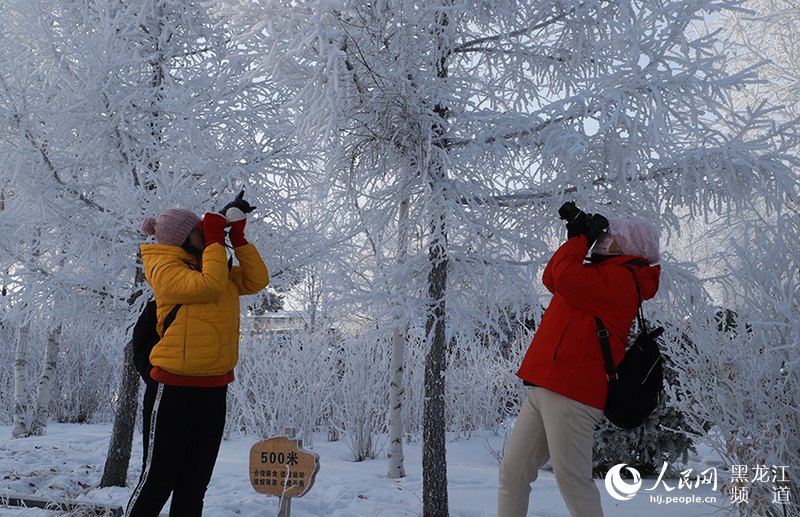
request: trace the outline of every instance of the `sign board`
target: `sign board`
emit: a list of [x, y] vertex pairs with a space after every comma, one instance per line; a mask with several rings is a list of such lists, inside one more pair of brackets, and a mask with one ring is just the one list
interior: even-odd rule
[[300, 448], [297, 441], [284, 436], [278, 436], [261, 441], [252, 446], [250, 453], [250, 478], [252, 486], [257, 492], [282, 497], [302, 497], [312, 486], [319, 468], [319, 455]]

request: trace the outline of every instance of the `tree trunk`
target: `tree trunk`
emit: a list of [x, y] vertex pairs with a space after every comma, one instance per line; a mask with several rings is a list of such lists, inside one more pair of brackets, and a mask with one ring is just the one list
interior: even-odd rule
[[[129, 340], [124, 348], [122, 371], [117, 396], [118, 405], [112, 429], [112, 433], [103, 472], [100, 483], [100, 487], [118, 486], [125, 487], [127, 482], [127, 473], [131, 456], [133, 438], [139, 401], [139, 390], [140, 378], [134, 363], [133, 341]], [[144, 271], [139, 267], [136, 271], [134, 282], [135, 290], [129, 301], [129, 307], [132, 309], [136, 300], [143, 292], [136, 290], [145, 282]], [[138, 259], [141, 266], [141, 255]]]
[[29, 326], [26, 324], [19, 329], [14, 363], [14, 412], [13, 421], [12, 438], [20, 438], [29, 436], [27, 420], [28, 399], [27, 392], [28, 387], [27, 368], [27, 359], [29, 348]]
[[[389, 479], [397, 479], [405, 477], [404, 463], [403, 440], [404, 427], [402, 417], [402, 413], [404, 398], [404, 366], [405, 344], [407, 337], [407, 323], [399, 319], [393, 331], [390, 364], [389, 408], [388, 418], [389, 422], [388, 437], [389, 444], [388, 453], [389, 462], [387, 475]], [[398, 266], [403, 264], [407, 250], [407, 234], [409, 201], [407, 198], [400, 204], [398, 220]]]
[[[444, 157], [448, 146], [445, 130], [448, 113], [447, 107], [437, 103], [433, 109], [439, 120], [432, 127], [433, 144], [429, 168], [431, 197], [431, 240], [428, 251], [431, 268], [428, 279], [429, 295], [432, 306], [428, 313], [426, 324], [426, 334], [430, 347], [426, 359], [424, 384], [425, 394], [423, 413], [423, 517], [449, 517], [445, 424], [446, 315], [445, 296], [446, 292], [448, 260], [447, 249], [446, 203], [446, 190], [447, 174]], [[437, 78], [444, 80], [448, 77], [447, 61], [450, 52], [444, 33], [449, 21], [445, 10], [437, 16], [439, 43], [436, 53]]]
[[390, 364], [389, 408], [388, 417], [389, 421], [388, 438], [389, 442], [388, 455], [389, 462], [387, 475], [389, 479], [405, 478], [403, 444], [403, 429], [402, 412], [404, 393], [404, 355], [406, 334], [397, 326], [393, 331]]
[[445, 431], [445, 376], [446, 346], [445, 323], [445, 295], [447, 276], [446, 232], [444, 215], [440, 214], [438, 218], [433, 224], [433, 237], [429, 250], [429, 259], [431, 263], [431, 270], [429, 274], [429, 294], [433, 305], [428, 315], [426, 325], [426, 334], [430, 343], [430, 348], [426, 357], [424, 385], [425, 391], [423, 414], [423, 517], [449, 517], [448, 504], [446, 448]]
[[138, 406], [139, 388], [139, 375], [134, 365], [133, 358], [133, 344], [130, 340], [125, 347], [123, 369], [118, 396], [119, 402], [113, 426], [112, 434], [101, 480], [100, 487], [119, 486], [126, 487], [127, 473], [131, 456], [132, 444]]
[[[112, 434], [101, 480], [100, 487], [117, 486], [126, 486], [127, 472], [130, 461], [139, 397], [139, 375], [135, 367], [133, 357], [133, 343], [129, 340], [124, 349], [124, 358], [118, 396], [118, 405], [112, 430]], [[162, 87], [165, 76], [165, 64], [168, 59], [162, 46], [166, 16], [163, 2], [159, 2], [157, 12], [151, 12], [154, 27], [141, 26], [154, 51], [155, 56], [151, 64], [150, 88], [153, 93], [149, 108], [149, 123], [154, 149], [146, 146], [142, 149], [149, 162], [148, 173], [155, 177], [160, 171], [159, 151], [164, 150], [162, 120], [161, 116], [163, 97]], [[139, 256], [139, 265], [137, 269], [134, 284], [134, 293], [129, 301], [129, 307], [133, 307], [135, 300], [142, 292], [137, 290], [144, 284], [145, 279], [141, 264], [141, 256]], [[145, 180], [145, 188], [149, 190], [155, 189], [155, 182]]]
[[53, 379], [56, 369], [58, 352], [61, 330], [60, 325], [53, 329], [49, 334], [45, 350], [42, 372], [37, 386], [35, 410], [35, 414], [30, 431], [31, 435], [41, 436], [46, 433], [47, 424], [52, 396], [52, 391]]

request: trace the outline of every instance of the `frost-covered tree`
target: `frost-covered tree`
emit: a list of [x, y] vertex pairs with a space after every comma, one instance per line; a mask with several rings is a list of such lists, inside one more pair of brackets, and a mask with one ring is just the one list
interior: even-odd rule
[[[261, 66], [287, 85], [297, 86], [292, 111], [306, 143], [325, 152], [326, 194], [341, 199], [342, 209], [358, 210], [381, 258], [397, 257], [399, 206], [406, 201], [416, 237], [401, 265], [374, 269], [369, 275], [372, 307], [387, 333], [398, 327], [381, 307], [397, 307], [391, 300], [403, 300], [405, 321], [424, 328], [428, 346], [425, 381], [423, 514], [447, 515], [444, 409], [446, 333], [494, 325], [490, 315], [469, 310], [481, 299], [520, 311], [536, 306], [532, 274], [546, 260], [559, 227], [554, 211], [568, 195], [589, 211], [632, 212], [674, 227], [677, 207], [705, 210], [727, 200], [735, 206], [757, 186], [765, 197], [777, 198], [796, 185], [783, 161], [794, 139], [776, 140], [787, 128], [772, 125], [767, 110], [731, 114], [725, 92], [752, 79], [747, 73], [729, 74], [722, 66], [713, 37], [690, 37], [685, 29], [710, 11], [736, 6], [735, 0], [644, 2], [438, 0], [422, 3], [408, 0], [246, 3], [222, 0], [225, 11], [234, 13], [236, 25], [251, 25], [251, 35], [271, 42]], [[723, 134], [714, 127], [722, 119], [735, 131]]]
[[[691, 259], [699, 263], [714, 304], [724, 307], [724, 325], [720, 325], [718, 312], [694, 319], [686, 331], [686, 364], [682, 370], [682, 384], [675, 392], [680, 405], [698, 423], [706, 422], [715, 429], [704, 437], [729, 465], [770, 466], [796, 464], [800, 429], [796, 411], [797, 359], [800, 348], [797, 323], [800, 319], [800, 257], [796, 243], [800, 240], [800, 219], [797, 190], [788, 189], [786, 196], [754, 196], [742, 210], [732, 211], [726, 206], [697, 225], [710, 245], [704, 250], [692, 250]], [[772, 118], [779, 122], [796, 120], [800, 113], [798, 17], [797, 5], [781, 0], [745, 0], [741, 10], [724, 11], [697, 28], [701, 34], [719, 30], [727, 67], [735, 71], [754, 69], [759, 80], [731, 93], [731, 106], [742, 112], [749, 106], [764, 106], [774, 110]], [[790, 515], [798, 512], [797, 474], [780, 488], [789, 487], [789, 504], [774, 504], [775, 495], [761, 486], [738, 484], [749, 493], [750, 503], [737, 505], [741, 515]], [[725, 372], [716, 382], [692, 377], [699, 365], [717, 372]], [[794, 185], [800, 169], [794, 164]], [[797, 146], [787, 151], [797, 157]], [[722, 125], [721, 131], [732, 131]]]
[[724, 51], [728, 67], [734, 70], [744, 70], [755, 67], [760, 81], [734, 92], [733, 97], [738, 107], [752, 106], [765, 103], [776, 108], [776, 116], [784, 120], [796, 119], [800, 114], [800, 43], [797, 32], [800, 19], [800, 11], [793, 2], [785, 0], [746, 0], [741, 4], [742, 10], [725, 11], [708, 21], [708, 26], [699, 30], [719, 30], [724, 42]]
[[[0, 216], [0, 255], [4, 285], [12, 286], [6, 299], [12, 317], [23, 320], [25, 310], [49, 315], [52, 321], [78, 320], [88, 335], [87, 344], [122, 349], [147, 294], [136, 257], [141, 219], [175, 205], [201, 212], [223, 206], [238, 189], [245, 187], [252, 203], [263, 208], [248, 227], [253, 242], [270, 242], [273, 253], [281, 248], [274, 221], [289, 212], [287, 200], [288, 185], [296, 196], [302, 192], [300, 176], [287, 139], [285, 122], [275, 110], [282, 97], [265, 76], [252, 76], [252, 48], [233, 46], [231, 28], [209, 14], [202, 1], [94, 0], [82, 3], [60, 0], [10, 1], [0, 7], [2, 19], [0, 61], [0, 166], [5, 206]], [[109, 452], [124, 456], [108, 463], [118, 467], [112, 483], [124, 483], [135, 404], [127, 407], [127, 425], [117, 425]], [[117, 400], [137, 400], [138, 381], [128, 361]]]
[[[765, 467], [772, 470], [781, 466], [796, 465], [800, 458], [800, 420], [797, 413], [800, 376], [800, 249], [797, 244], [800, 239], [800, 219], [796, 196], [771, 205], [756, 204], [733, 221], [724, 216], [709, 225], [724, 232], [718, 253], [708, 258], [717, 273], [712, 280], [728, 310], [712, 312], [687, 320], [681, 343], [683, 361], [675, 365], [680, 381], [673, 389], [673, 397], [694, 429], [713, 424], [713, 433], [698, 436], [713, 447], [728, 465], [744, 465], [748, 470], [747, 481], [735, 481], [722, 488], [729, 498], [735, 487], [748, 495], [748, 503], [736, 505], [742, 515], [784, 516], [797, 514], [799, 497], [797, 473], [789, 467], [774, 485], [751, 483], [757, 468]], [[786, 493], [785, 502], [775, 504], [778, 490]], [[702, 375], [709, 371], [716, 375]]]

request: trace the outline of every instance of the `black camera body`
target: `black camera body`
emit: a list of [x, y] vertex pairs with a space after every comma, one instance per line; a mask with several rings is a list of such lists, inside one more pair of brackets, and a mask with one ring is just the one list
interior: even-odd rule
[[569, 223], [576, 220], [580, 215], [585, 213], [576, 206], [574, 202], [570, 201], [565, 203], [559, 208], [558, 212], [561, 219], [566, 221]]
[[593, 245], [599, 236], [608, 229], [609, 224], [607, 219], [603, 216], [599, 214], [588, 214], [579, 209], [573, 201], [567, 201], [558, 209], [559, 217], [567, 222], [568, 239], [581, 235], [586, 235], [589, 247]]

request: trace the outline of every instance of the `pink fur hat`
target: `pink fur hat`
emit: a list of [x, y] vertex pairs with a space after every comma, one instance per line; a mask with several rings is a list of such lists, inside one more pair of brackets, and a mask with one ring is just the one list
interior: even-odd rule
[[659, 244], [660, 232], [654, 224], [639, 217], [633, 216], [609, 218], [609, 232], [613, 237], [623, 254], [645, 258], [651, 264], [657, 262], [660, 257], [660, 249]]

